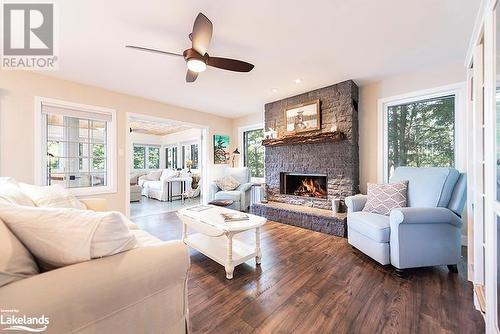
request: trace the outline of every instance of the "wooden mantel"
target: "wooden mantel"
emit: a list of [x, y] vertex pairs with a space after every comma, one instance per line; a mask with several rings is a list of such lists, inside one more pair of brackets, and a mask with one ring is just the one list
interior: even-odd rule
[[289, 145], [306, 144], [310, 144], [328, 142], [338, 142], [345, 139], [345, 134], [336, 130], [335, 132], [326, 132], [311, 134], [297, 135], [285, 136], [280, 138], [272, 139], [265, 139], [262, 141], [262, 145], [267, 147], [270, 146], [280, 146]]

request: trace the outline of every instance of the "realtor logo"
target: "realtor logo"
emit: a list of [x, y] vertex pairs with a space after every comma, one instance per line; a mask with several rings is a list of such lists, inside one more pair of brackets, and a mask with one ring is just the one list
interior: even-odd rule
[[55, 28], [54, 3], [3, 3], [3, 48], [2, 67], [13, 69], [54, 69], [56, 64], [57, 58], [55, 54]]

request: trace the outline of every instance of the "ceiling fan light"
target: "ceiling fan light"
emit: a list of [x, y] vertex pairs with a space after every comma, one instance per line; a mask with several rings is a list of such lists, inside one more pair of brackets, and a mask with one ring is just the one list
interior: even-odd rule
[[205, 62], [199, 59], [194, 58], [187, 60], [187, 65], [188, 69], [194, 72], [198, 72], [197, 73], [205, 71], [207, 66]]

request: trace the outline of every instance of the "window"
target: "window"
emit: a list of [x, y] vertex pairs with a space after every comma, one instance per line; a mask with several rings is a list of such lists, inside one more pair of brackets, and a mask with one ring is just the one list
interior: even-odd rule
[[250, 167], [251, 174], [253, 178], [264, 178], [264, 169], [265, 149], [262, 145], [262, 141], [264, 138], [264, 129], [254, 129], [256, 130], [244, 131], [243, 134], [243, 144], [244, 152], [243, 151], [244, 166]]
[[389, 179], [396, 167], [403, 166], [423, 167], [438, 166], [455, 166], [455, 94], [447, 94], [439, 96], [386, 105], [386, 155], [385, 159], [386, 167], [385, 178]]
[[160, 169], [160, 147], [158, 146], [144, 145], [134, 144], [133, 159], [134, 169]]
[[197, 169], [199, 160], [198, 153], [199, 152], [198, 148], [198, 144], [184, 144], [186, 145], [182, 145], [181, 158], [182, 164], [182, 168], [187, 168], [186, 161], [190, 160], [192, 164], [191, 167], [193, 169]]
[[166, 167], [172, 169], [177, 169], [177, 147], [170, 147], [166, 148], [166, 155], [167, 159]]
[[73, 104], [60, 101], [39, 99], [41, 127], [42, 132], [41, 161], [41, 182], [45, 185], [60, 184], [67, 188], [83, 189], [87, 188], [105, 190], [111, 188], [111, 144], [111, 134], [114, 112], [93, 107]]

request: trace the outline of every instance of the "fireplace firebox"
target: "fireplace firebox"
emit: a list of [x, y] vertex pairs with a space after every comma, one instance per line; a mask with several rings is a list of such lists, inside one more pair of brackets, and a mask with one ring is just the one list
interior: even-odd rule
[[327, 199], [328, 194], [327, 187], [327, 175], [323, 174], [307, 174], [288, 172], [280, 172], [280, 193], [286, 195], [300, 196], [321, 199]]

